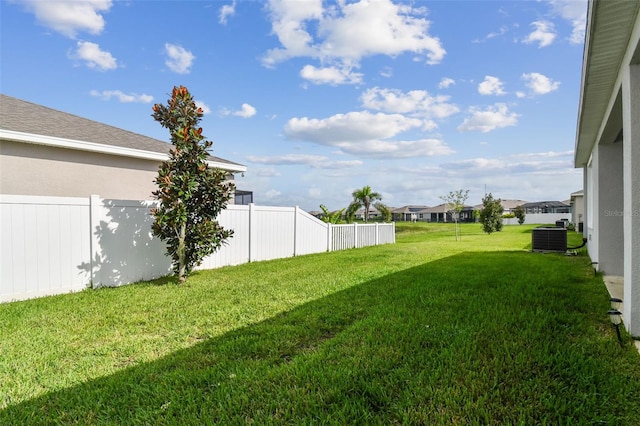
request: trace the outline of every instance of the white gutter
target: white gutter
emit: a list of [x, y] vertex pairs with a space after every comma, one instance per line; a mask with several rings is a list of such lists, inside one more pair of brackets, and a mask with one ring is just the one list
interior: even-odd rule
[[[0, 129], [0, 139], [12, 141], [50, 146], [92, 152], [158, 161], [166, 161], [168, 158], [168, 153], [164, 153], [103, 144], [35, 134], [14, 131], [10, 130]], [[232, 172], [246, 172], [246, 166], [235, 164], [224, 163], [215, 161], [207, 161], [210, 167], [218, 168]]]

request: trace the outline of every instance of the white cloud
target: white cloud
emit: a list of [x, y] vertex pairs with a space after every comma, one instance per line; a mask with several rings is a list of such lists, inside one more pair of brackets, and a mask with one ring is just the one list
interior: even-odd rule
[[450, 78], [443, 78], [438, 85], [438, 88], [443, 89], [449, 88], [450, 86], [455, 84], [455, 80], [454, 80]]
[[323, 195], [323, 191], [319, 188], [309, 188], [307, 191], [307, 195], [309, 198], [316, 199], [322, 199]]
[[234, 115], [244, 118], [249, 118], [255, 115], [256, 114], [256, 110], [253, 106], [249, 105], [251, 104], [243, 103], [240, 111], [235, 111]]
[[423, 8], [415, 8], [408, 5], [395, 4], [387, 0], [378, 0], [374, 1], [365, 0], [355, 3], [345, 3], [341, 10], [341, 14], [330, 15], [320, 22], [320, 28], [319, 33], [326, 36], [321, 49], [324, 56], [357, 59], [365, 56], [381, 54], [393, 56], [408, 52], [425, 55], [427, 63], [433, 64], [441, 62], [446, 52], [442, 46], [439, 39], [428, 35], [430, 22], [422, 17], [427, 11]]
[[386, 139], [413, 128], [421, 127], [422, 123], [420, 119], [409, 118], [399, 114], [374, 114], [364, 111], [362, 112], [352, 112], [345, 114], [337, 114], [325, 119], [293, 118], [289, 120], [285, 127], [285, 133], [290, 139], [304, 140], [331, 146], [337, 146], [337, 143], [347, 141], [364, 141], [374, 139]]
[[510, 176], [524, 174], [531, 176], [538, 174], [563, 174], [572, 169], [571, 157], [564, 160], [554, 160], [542, 159], [539, 161], [514, 161], [503, 158], [483, 158], [481, 157], [445, 163], [440, 166], [443, 170], [454, 171], [469, 176], [477, 177], [498, 174], [505, 176]]
[[99, 45], [95, 43], [83, 41], [79, 41], [77, 44], [77, 50], [69, 55], [70, 58], [82, 60], [90, 68], [102, 71], [112, 70], [117, 68], [117, 60], [109, 52], [101, 50]]
[[393, 76], [393, 70], [389, 67], [384, 67], [380, 72], [380, 74], [382, 77], [389, 78]]
[[363, 162], [359, 160], [342, 161], [334, 161], [325, 156], [302, 154], [286, 154], [288, 155], [272, 156], [248, 156], [247, 159], [253, 163], [271, 165], [303, 165], [319, 169], [347, 169], [361, 166]]
[[210, 107], [205, 103], [201, 101], [197, 100], [194, 101], [197, 107], [202, 109], [204, 115], [206, 115], [210, 113], [211, 111]]
[[112, 5], [112, 0], [89, 0], [85, 1], [69, 0], [43, 1], [41, 0], [21, 0], [28, 10], [34, 14], [36, 18], [41, 24], [58, 32], [70, 38], [75, 38], [78, 32], [87, 32], [91, 34], [99, 34], [104, 30], [105, 23], [102, 13], [108, 12]]
[[134, 93], [126, 94], [119, 90], [105, 90], [103, 91], [91, 90], [90, 93], [91, 96], [98, 97], [104, 100], [109, 100], [112, 98], [116, 98], [119, 102], [126, 103], [150, 103], [153, 101], [153, 97], [151, 95]]
[[535, 27], [535, 30], [528, 35], [522, 42], [529, 44], [534, 43], [538, 43], [538, 47], [540, 48], [548, 46], [552, 44], [556, 36], [555, 28], [553, 23], [548, 21], [535, 21], [531, 23], [531, 26]]
[[579, 44], [584, 41], [586, 24], [587, 6], [587, 0], [549, 0], [553, 10], [556, 13], [562, 18], [571, 22], [573, 30], [569, 39], [570, 43], [575, 44]]
[[349, 84], [356, 84], [362, 82], [362, 74], [352, 72], [351, 69], [331, 67], [316, 68], [314, 65], [305, 65], [300, 73], [302, 78], [316, 84], [328, 84], [332, 85]]
[[435, 139], [426, 139], [403, 141], [387, 140], [403, 132], [424, 125], [422, 120], [406, 117], [400, 114], [373, 114], [366, 111], [335, 115], [326, 119], [292, 118], [285, 127], [285, 135], [291, 139], [302, 140], [327, 146], [337, 147], [344, 153], [367, 156], [390, 158], [408, 158], [425, 156], [446, 155], [454, 152], [442, 141]]
[[469, 159], [463, 160], [442, 164], [442, 169], [457, 169], [478, 170], [481, 169], [488, 170], [505, 169], [509, 164], [500, 159], [473, 158], [475, 159]]
[[280, 191], [274, 189], [270, 189], [264, 193], [264, 197], [268, 200], [270, 200], [274, 199], [278, 197], [282, 194]]
[[[446, 52], [439, 39], [428, 34], [430, 22], [423, 18], [427, 9], [395, 4], [388, 0], [363, 0], [354, 3], [340, 2], [323, 10], [321, 0], [302, 2], [295, 0], [270, 0], [269, 7], [273, 33], [277, 36], [281, 46], [267, 51], [263, 58], [263, 65], [270, 67], [294, 57], [308, 57], [320, 60], [326, 69], [332, 66], [339, 70], [350, 69], [357, 66], [362, 58], [377, 55], [397, 56], [407, 52], [421, 56], [429, 65], [441, 62]], [[336, 84], [334, 78], [328, 78], [327, 83]], [[318, 29], [314, 34], [309, 32], [309, 28]], [[317, 79], [316, 83], [321, 83], [324, 79]], [[350, 79], [352, 84], [359, 80]]]
[[400, 141], [370, 140], [359, 142], [340, 142], [335, 145], [340, 148], [346, 153], [388, 159], [402, 159], [420, 157], [442, 156], [453, 154], [453, 150], [440, 140], [434, 139], [420, 139], [422, 140]]
[[234, 0], [232, 4], [224, 5], [220, 8], [219, 20], [219, 24], [226, 25], [228, 16], [233, 16], [235, 13], [236, 1]]
[[490, 33], [489, 33], [482, 39], [477, 39], [472, 40], [472, 43], [481, 43], [491, 39], [500, 37], [507, 33], [508, 29], [508, 27], [504, 25], [500, 27], [498, 31], [494, 31]]
[[574, 153], [573, 149], [568, 151], [563, 151], [559, 152], [553, 151], [534, 153], [527, 153], [513, 154], [509, 156], [512, 158], [545, 158], [568, 157], [573, 157]]
[[195, 58], [195, 57], [192, 53], [181, 46], [167, 43], [165, 45], [165, 53], [167, 56], [165, 63], [170, 70], [179, 74], [188, 74]]
[[237, 117], [248, 118], [253, 117], [257, 112], [254, 107], [247, 103], [243, 103], [240, 110], [232, 111], [233, 110], [224, 109], [221, 111], [222, 115], [229, 116], [227, 115], [239, 116]]
[[492, 76], [485, 76], [485, 79], [479, 84], [478, 88], [478, 92], [482, 95], [502, 95], [506, 94], [503, 87], [503, 83], [499, 78]]
[[490, 39], [502, 36], [502, 35], [506, 34], [507, 30], [507, 26], [502, 25], [498, 31], [489, 33], [486, 37], [488, 39]]
[[546, 76], [539, 73], [534, 72], [530, 73], [526, 73], [522, 75], [522, 79], [526, 81], [526, 85], [535, 95], [543, 95], [549, 93], [558, 89], [560, 83], [552, 80]]
[[416, 116], [422, 116], [430, 118], [444, 118], [459, 112], [459, 108], [455, 105], [448, 102], [451, 97], [442, 95], [432, 96], [427, 91], [421, 90], [413, 90], [408, 92], [404, 92], [394, 89], [384, 89], [375, 87], [365, 91], [361, 96], [363, 106], [367, 108], [391, 113], [410, 114]]
[[322, 16], [322, 0], [312, 0], [303, 2], [295, 0], [271, 0], [268, 6], [272, 23], [272, 33], [277, 36], [282, 48], [278, 48], [269, 50], [263, 59], [263, 65], [268, 66], [272, 66], [293, 57], [312, 56], [317, 56], [316, 48], [312, 47], [313, 37], [306, 31], [306, 21], [319, 20]]
[[271, 177], [277, 177], [281, 175], [275, 168], [255, 168], [257, 169], [252, 168], [252, 174], [254, 174], [258, 177], [266, 178]]
[[471, 117], [465, 119], [463, 123], [456, 129], [461, 132], [474, 131], [479, 131], [485, 133], [500, 128], [516, 125], [519, 115], [515, 113], [510, 113], [506, 104], [499, 103], [484, 110], [480, 110], [476, 108], [470, 108]]

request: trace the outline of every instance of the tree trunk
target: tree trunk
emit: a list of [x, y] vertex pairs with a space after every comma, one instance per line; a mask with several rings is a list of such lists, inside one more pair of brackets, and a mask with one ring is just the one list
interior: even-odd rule
[[185, 280], [185, 274], [186, 266], [185, 251], [186, 227], [186, 223], [182, 223], [180, 226], [180, 230], [178, 246], [177, 250], [178, 258], [178, 275], [179, 283], [183, 283]]

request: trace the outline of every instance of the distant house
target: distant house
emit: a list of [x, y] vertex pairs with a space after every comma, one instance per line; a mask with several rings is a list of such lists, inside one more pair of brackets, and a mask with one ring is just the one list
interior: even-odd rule
[[525, 211], [526, 214], [551, 213], [571, 213], [571, 206], [561, 201], [540, 201], [538, 202], [532, 202], [521, 204], [521, 206]]
[[[418, 212], [419, 220], [422, 220], [430, 222], [454, 222], [454, 220], [451, 211], [451, 205], [441, 204], [436, 206], [425, 209]], [[460, 213], [459, 222], [473, 222], [474, 220], [473, 213], [475, 209], [471, 206], [464, 206]]]
[[[509, 200], [511, 199], [503, 200], [501, 198], [501, 205], [503, 209], [503, 214], [512, 214], [516, 207], [520, 206], [528, 202], [521, 200]], [[481, 210], [485, 207], [482, 203], [477, 205], [473, 206], [474, 210]]]
[[[370, 206], [369, 210], [368, 217], [371, 221], [371, 219], [376, 219], [382, 216], [380, 212], [375, 208]], [[362, 220], [364, 220], [364, 215], [365, 211], [364, 208], [361, 208], [356, 211], [354, 215], [355, 219]]]
[[[101, 123], [0, 94], [0, 194], [84, 197], [94, 194], [105, 198], [139, 200], [149, 199], [156, 186], [154, 182], [160, 163], [167, 159], [171, 144]], [[246, 166], [220, 158], [211, 156], [208, 165], [225, 170], [229, 180], [233, 180], [235, 173], [246, 172]], [[246, 191], [238, 191], [233, 202], [244, 202], [251, 193]]]
[[418, 220], [418, 213], [423, 210], [429, 208], [428, 206], [420, 205], [408, 205], [403, 207], [392, 209], [392, 220], [397, 221], [414, 221]]
[[526, 201], [520, 200], [501, 200], [501, 205], [503, 208], [503, 214], [510, 214], [514, 213], [515, 208], [519, 206], [521, 206], [527, 203]]
[[574, 167], [584, 169], [584, 234], [591, 259], [604, 274], [606, 278], [612, 276], [621, 278], [623, 282], [623, 323], [632, 336], [640, 337], [640, 0], [614, 2], [599, 0], [589, 0], [588, 15], [583, 61], [581, 88], [574, 159]]

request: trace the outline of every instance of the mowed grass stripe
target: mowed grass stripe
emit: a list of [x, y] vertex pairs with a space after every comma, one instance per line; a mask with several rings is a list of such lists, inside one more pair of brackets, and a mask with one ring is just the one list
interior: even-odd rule
[[197, 273], [180, 287], [168, 279], [122, 287], [0, 305], [0, 424], [597, 424], [636, 424], [640, 407], [640, 357], [631, 347], [620, 349], [607, 315], [608, 297], [600, 276], [594, 275], [588, 257], [530, 253], [531, 226], [506, 227], [503, 232], [486, 236], [476, 224], [462, 226], [462, 241], [454, 241], [452, 225], [398, 224], [397, 244], [258, 263]]

